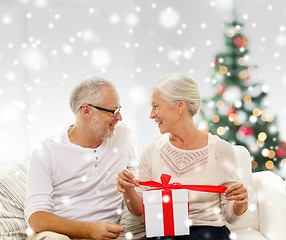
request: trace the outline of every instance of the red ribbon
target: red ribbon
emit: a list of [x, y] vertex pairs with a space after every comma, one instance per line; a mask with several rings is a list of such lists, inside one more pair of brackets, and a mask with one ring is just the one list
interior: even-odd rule
[[[143, 186], [155, 187], [155, 189], [149, 189], [152, 190], [158, 190], [163, 189], [162, 193], [163, 205], [163, 212], [164, 232], [164, 236], [174, 236], [175, 234], [174, 225], [173, 204], [172, 197], [172, 193], [171, 189], [185, 189], [199, 191], [207, 192], [220, 193], [224, 193], [227, 188], [226, 186], [222, 186], [202, 185], [183, 185], [179, 183], [173, 183], [169, 184], [171, 177], [171, 176], [166, 174], [162, 174], [160, 178], [161, 179], [161, 183], [154, 181], [139, 181], [139, 184]], [[169, 201], [164, 201], [166, 199]]]
[[161, 179], [161, 183], [154, 181], [139, 181], [139, 184], [143, 186], [155, 187], [156, 188], [151, 190], [168, 189], [186, 189], [190, 190], [207, 192], [220, 193], [224, 193], [227, 188], [226, 186], [222, 186], [204, 185], [183, 185], [177, 182], [169, 184], [169, 182], [171, 178], [171, 176], [166, 174], [162, 174], [160, 178]]

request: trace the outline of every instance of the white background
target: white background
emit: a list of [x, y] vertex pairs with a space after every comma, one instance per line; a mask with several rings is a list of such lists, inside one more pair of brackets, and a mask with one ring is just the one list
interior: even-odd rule
[[[157, 127], [149, 117], [150, 107], [149, 102], [151, 85], [160, 77], [170, 73], [178, 73], [190, 76], [199, 84], [202, 98], [212, 96], [214, 90], [208, 82], [211, 75], [211, 67], [215, 54], [225, 50], [224, 39], [225, 28], [224, 22], [231, 20], [232, 0], [132, 0], [0, 0], [0, 164], [9, 164], [17, 162], [27, 157], [38, 142], [73, 123], [73, 118], [68, 103], [70, 93], [74, 86], [84, 79], [91, 76], [103, 76], [115, 84], [120, 95], [124, 122], [130, 126], [136, 139], [139, 156], [143, 148], [159, 134]], [[269, 110], [278, 117], [279, 127], [282, 139], [286, 141], [286, 64], [286, 0], [239, 0], [236, 4], [238, 20], [244, 23], [243, 33], [249, 40], [249, 56], [248, 65], [256, 65], [257, 69], [249, 81], [262, 82], [269, 86]]]

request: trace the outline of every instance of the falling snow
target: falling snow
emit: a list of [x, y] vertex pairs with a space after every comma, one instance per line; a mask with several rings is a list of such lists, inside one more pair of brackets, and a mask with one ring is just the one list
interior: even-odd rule
[[[0, 4], [1, 47], [0, 51], [1, 77], [0, 93], [1, 133], [0, 137], [1, 163], [17, 162], [27, 156], [40, 140], [73, 123], [74, 119], [69, 109], [68, 100], [71, 89], [82, 79], [92, 76], [102, 76], [112, 80], [120, 93], [123, 120], [129, 125], [135, 135], [139, 155], [146, 144], [159, 134], [155, 126], [151, 125], [148, 118], [150, 109], [149, 101], [151, 86], [157, 78], [172, 72], [188, 74], [200, 84], [202, 98], [211, 95], [211, 83], [218, 79], [209, 79], [212, 68], [210, 64], [215, 53], [221, 50], [221, 35], [223, 23], [229, 18], [233, 1], [223, 0], [198, 1], [194, 4], [190, 1], [180, 1], [180, 3], [162, 2], [147, 3], [134, 1], [132, 5], [125, 3], [110, 5], [103, 1], [97, 4], [91, 2], [87, 5], [78, 0], [73, 0], [60, 5], [47, 0], [18, 0], [17, 3]], [[286, 32], [285, 19], [286, 6], [282, 0], [267, 4], [263, 1], [250, 1], [244, 0], [237, 3], [237, 11], [246, 28], [251, 54], [243, 60], [249, 64], [258, 64], [258, 69], [254, 76], [258, 81], [265, 82], [262, 90], [269, 93], [269, 100], [264, 104], [271, 108], [271, 112], [279, 115], [279, 123], [286, 122], [286, 109], [280, 104], [286, 96], [281, 91], [281, 86], [286, 86], [285, 63]], [[242, 104], [238, 99], [241, 94], [238, 89], [233, 89], [225, 95], [237, 107]], [[270, 131], [280, 131], [282, 139], [286, 139], [286, 124], [280, 124], [278, 129], [273, 126]], [[249, 89], [250, 96], [255, 97], [262, 89]], [[238, 112], [236, 117], [245, 122], [245, 114]], [[14, 146], [18, 146], [17, 152], [3, 146]], [[254, 122], [258, 120], [254, 116], [249, 121]], [[81, 181], [87, 181], [84, 176]], [[196, 14], [201, 11], [205, 14]], [[265, 28], [265, 23], [270, 26]], [[204, 128], [203, 123], [199, 128]]]

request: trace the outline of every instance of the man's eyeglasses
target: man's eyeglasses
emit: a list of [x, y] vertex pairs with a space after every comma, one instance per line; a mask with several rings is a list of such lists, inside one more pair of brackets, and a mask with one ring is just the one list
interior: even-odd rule
[[[121, 108], [121, 106], [120, 106], [117, 108], [113, 110], [100, 107], [90, 104], [87, 104], [87, 105], [97, 109], [100, 110], [112, 113], [113, 115], [114, 116], [115, 116], [120, 112]], [[82, 109], [82, 106], [81, 107]]]

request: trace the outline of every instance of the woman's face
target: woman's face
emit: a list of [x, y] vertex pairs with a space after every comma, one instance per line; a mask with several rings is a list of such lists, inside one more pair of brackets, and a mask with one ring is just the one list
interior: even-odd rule
[[179, 115], [178, 114], [176, 105], [171, 104], [163, 98], [162, 97], [161, 93], [157, 91], [154, 91], [152, 95], [152, 102], [151, 100], [152, 109], [150, 114], [150, 118], [155, 120], [155, 121], [158, 125], [161, 134], [167, 133], [171, 133], [175, 130], [178, 120]]

